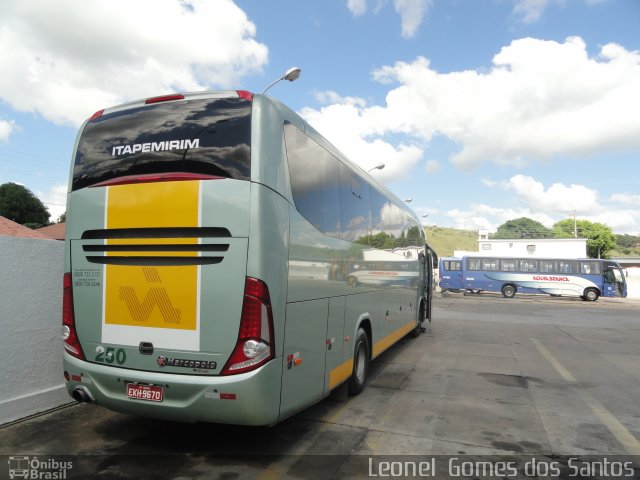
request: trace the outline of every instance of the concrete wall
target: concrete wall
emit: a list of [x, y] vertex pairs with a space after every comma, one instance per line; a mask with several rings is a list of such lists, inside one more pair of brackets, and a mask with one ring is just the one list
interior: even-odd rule
[[0, 237], [0, 412], [1, 424], [52, 408], [71, 401], [64, 388], [62, 365], [62, 346], [60, 338], [63, 261], [64, 243], [59, 241], [9, 237]]

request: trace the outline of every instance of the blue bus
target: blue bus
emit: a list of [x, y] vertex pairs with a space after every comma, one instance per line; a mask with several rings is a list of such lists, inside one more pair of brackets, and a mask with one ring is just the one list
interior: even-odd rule
[[462, 262], [461, 258], [453, 257], [441, 257], [439, 263], [439, 279], [438, 284], [441, 288], [441, 292], [446, 292], [450, 291], [455, 292], [461, 292], [465, 291], [462, 285]]
[[627, 288], [624, 272], [618, 263], [610, 260], [598, 259], [536, 258], [464, 256], [460, 258], [442, 257], [439, 263], [440, 284], [442, 291], [458, 291], [478, 293], [483, 292], [501, 292], [505, 298], [513, 298], [516, 293], [535, 294], [547, 294], [553, 296], [578, 296], [586, 301], [596, 301], [600, 296], [626, 298]]

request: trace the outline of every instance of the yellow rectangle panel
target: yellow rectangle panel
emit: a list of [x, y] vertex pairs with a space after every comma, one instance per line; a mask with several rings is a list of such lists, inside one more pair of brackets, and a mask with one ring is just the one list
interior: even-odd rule
[[[104, 324], [190, 330], [195, 330], [197, 326], [198, 267], [194, 265], [180, 266], [158, 266], [106, 265]], [[106, 228], [149, 228], [198, 227], [199, 181], [177, 181], [110, 186], [108, 190], [107, 197]], [[160, 238], [110, 239], [107, 244], [173, 244], [198, 243], [198, 238], [181, 239]], [[124, 254], [130, 256], [152, 255], [157, 256], [196, 256], [197, 252], [134, 252]], [[122, 255], [122, 253], [111, 253], [111, 255]]]

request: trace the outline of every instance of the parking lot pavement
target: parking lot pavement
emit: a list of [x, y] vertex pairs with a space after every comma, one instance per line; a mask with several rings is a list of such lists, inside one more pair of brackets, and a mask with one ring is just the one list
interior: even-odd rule
[[[108, 458], [119, 455], [161, 455], [168, 472], [196, 473], [207, 467], [208, 455], [234, 455], [242, 459], [228, 464], [228, 471], [249, 478], [259, 470], [265, 479], [290, 475], [317, 462], [332, 470], [353, 468], [343, 457], [382, 455], [438, 455], [530, 454], [552, 456], [612, 454], [640, 456], [640, 320], [637, 305], [574, 301], [562, 298], [505, 298], [494, 296], [436, 296], [433, 325], [417, 339], [404, 338], [372, 363], [369, 384], [361, 395], [347, 399], [339, 392], [271, 429], [198, 424], [188, 425], [120, 415], [94, 405], [75, 405], [0, 429], [0, 454], [64, 455], [73, 454], [101, 456], [92, 473], [115, 468]], [[343, 458], [340, 462], [328, 462], [314, 455], [334, 455]], [[134, 467], [125, 462], [123, 471]], [[259, 455], [277, 455], [266, 460]]]

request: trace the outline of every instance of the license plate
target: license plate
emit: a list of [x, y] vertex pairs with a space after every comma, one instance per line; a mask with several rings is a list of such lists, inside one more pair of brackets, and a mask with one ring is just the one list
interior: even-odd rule
[[149, 401], [160, 402], [163, 400], [163, 388], [160, 386], [149, 385], [133, 384], [129, 383], [131, 384], [127, 384], [127, 388], [126, 392], [128, 397], [133, 399]]

